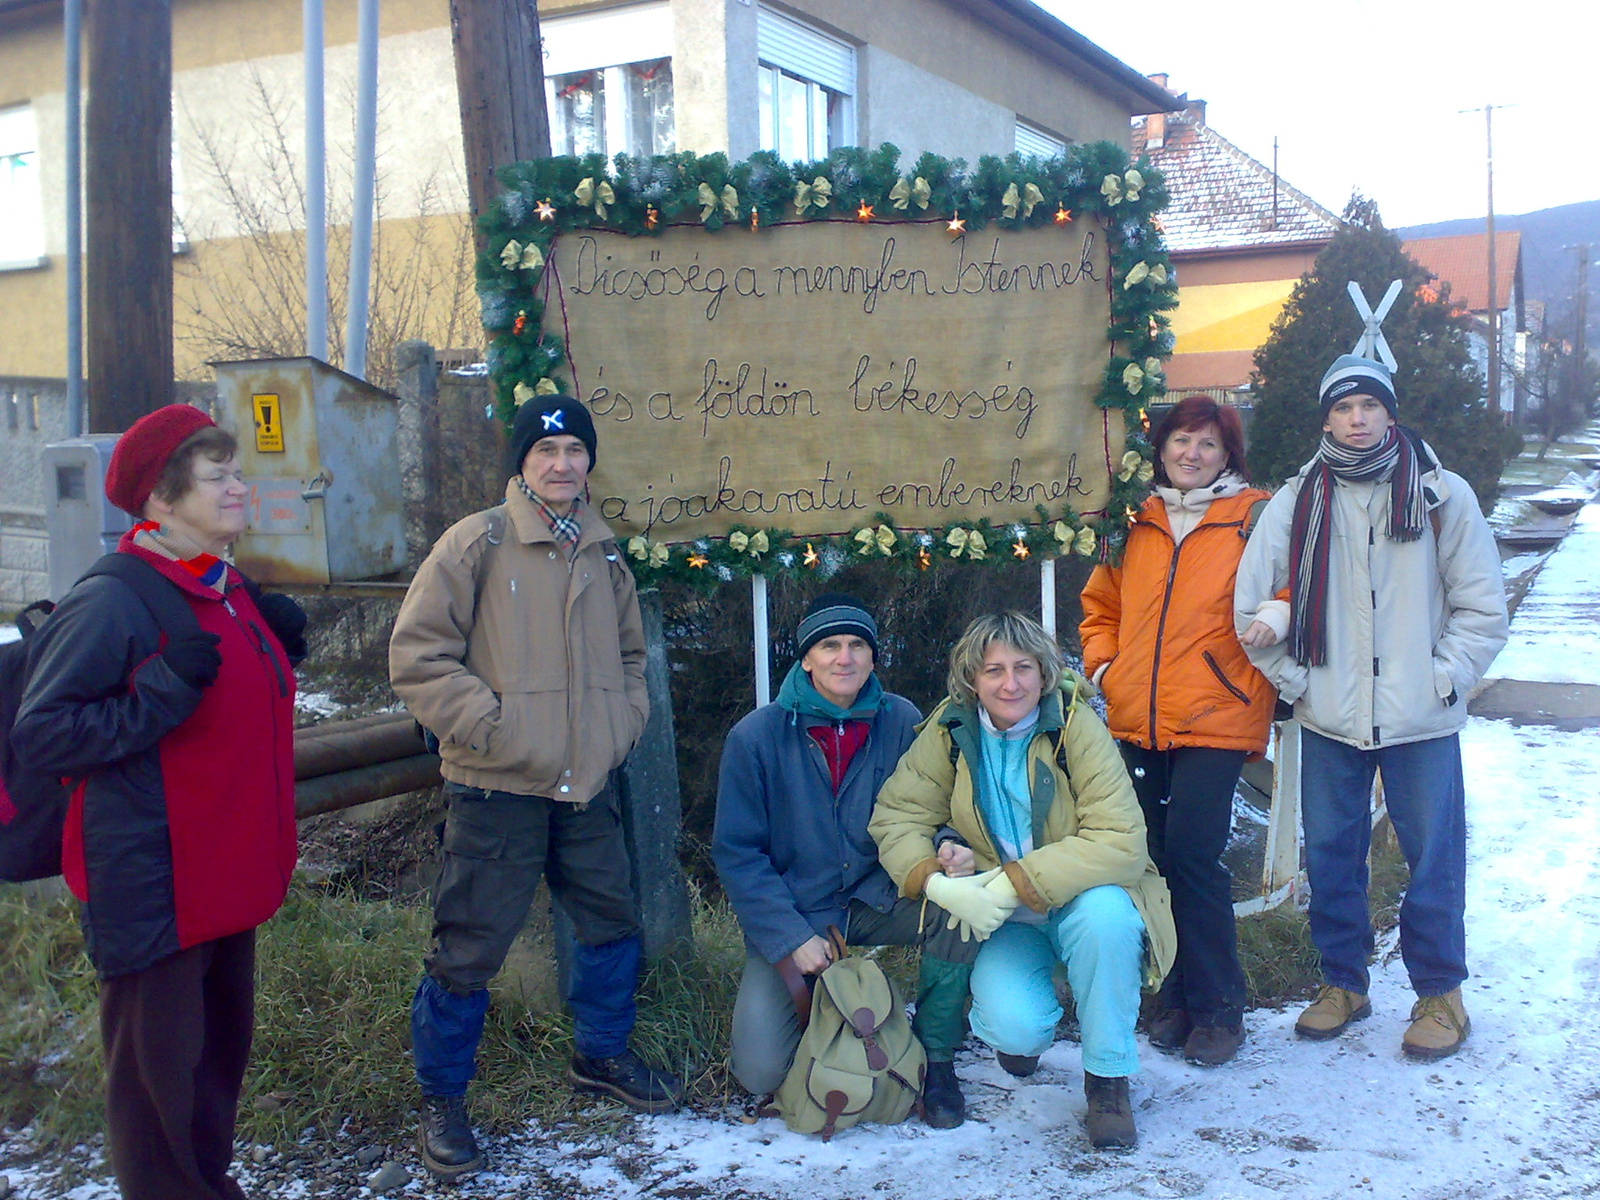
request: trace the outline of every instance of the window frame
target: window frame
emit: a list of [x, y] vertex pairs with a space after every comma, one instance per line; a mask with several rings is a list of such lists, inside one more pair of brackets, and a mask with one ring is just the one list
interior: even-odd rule
[[542, 18], [540, 23], [547, 107], [551, 120], [552, 150], [565, 141], [558, 128], [560, 108], [555, 81], [574, 74], [593, 72], [601, 76], [601, 119], [597, 123], [602, 153], [608, 160], [620, 153], [638, 154], [669, 153], [676, 149], [676, 82], [674, 78], [674, 120], [670, 145], [659, 149], [630, 146], [628, 137], [633, 115], [626, 71], [637, 64], [666, 60], [670, 72], [675, 57], [670, 3], [657, 0], [651, 3], [630, 5], [623, 8]]
[[[764, 5], [757, 9], [758, 55], [758, 118], [760, 146], [789, 160], [825, 158], [833, 149], [857, 143], [857, 46]], [[806, 154], [797, 155], [784, 152], [781, 121], [783, 109], [779, 94], [784, 80], [803, 86]]]
[[[0, 241], [0, 271], [37, 269], [48, 264], [37, 112], [31, 101], [0, 107], [0, 159], [27, 159], [19, 188], [16, 174], [0, 183], [0, 224], [9, 239], [11, 230], [24, 227], [23, 235], [15, 239], [15, 246], [9, 241]], [[13, 188], [22, 199], [21, 203], [5, 203], [14, 199]]]

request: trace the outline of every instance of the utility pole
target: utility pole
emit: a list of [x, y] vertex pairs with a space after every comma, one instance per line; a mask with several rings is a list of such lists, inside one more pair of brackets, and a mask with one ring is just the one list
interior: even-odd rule
[[[1481, 109], [1485, 118], [1486, 140], [1487, 197], [1486, 234], [1487, 238], [1488, 334], [1487, 368], [1488, 372], [1488, 404], [1491, 412], [1504, 416], [1501, 404], [1501, 356], [1493, 188], [1492, 111], [1509, 106], [1486, 104]], [[1475, 112], [1479, 109], [1467, 109], [1460, 112]]]
[[1586, 339], [1588, 286], [1587, 278], [1592, 246], [1589, 244], [1583, 244], [1575, 248], [1579, 251], [1576, 304], [1577, 322], [1575, 337], [1575, 358], [1581, 372], [1585, 364], [1587, 352]]
[[173, 315], [171, 133], [172, 28], [170, 0], [97, 0], [89, 9], [89, 97], [86, 126], [87, 245], [86, 282], [89, 431], [122, 432], [141, 416], [171, 401], [173, 388]]
[[451, 0], [450, 8], [470, 207], [476, 221], [500, 190], [495, 173], [500, 166], [550, 155], [550, 138], [536, 0]]

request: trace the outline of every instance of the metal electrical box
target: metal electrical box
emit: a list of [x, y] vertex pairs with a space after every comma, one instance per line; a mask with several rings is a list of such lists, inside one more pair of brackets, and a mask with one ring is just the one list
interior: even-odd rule
[[59, 601], [79, 578], [104, 554], [115, 550], [122, 535], [131, 527], [134, 520], [104, 497], [104, 477], [119, 434], [93, 434], [43, 446], [41, 454], [44, 483], [45, 522], [48, 539], [48, 585], [51, 598]]
[[310, 357], [215, 363], [219, 403], [227, 424], [238, 436], [240, 464], [250, 491], [248, 528], [235, 546], [234, 559], [247, 574], [261, 583], [330, 583], [373, 579], [402, 570], [406, 560], [398, 438], [398, 399], [389, 393]]

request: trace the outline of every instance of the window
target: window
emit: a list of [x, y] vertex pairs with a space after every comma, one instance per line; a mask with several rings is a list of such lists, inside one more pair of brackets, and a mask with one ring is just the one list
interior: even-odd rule
[[1063, 156], [1067, 149], [1067, 142], [1044, 131], [1019, 120], [1016, 125], [1015, 142], [1015, 149], [1022, 157], [1036, 156], [1042, 158], [1050, 158]]
[[855, 48], [765, 7], [758, 10], [759, 100], [760, 145], [788, 161], [824, 158], [832, 149], [855, 142]]
[[552, 150], [557, 155], [603, 154], [609, 158], [621, 153], [642, 156], [671, 153], [676, 147], [672, 59], [671, 11], [667, 3], [652, 3], [620, 9], [541, 20]]
[[34, 114], [30, 105], [0, 109], [0, 265], [40, 265], [44, 255], [43, 211], [39, 177], [37, 133]]

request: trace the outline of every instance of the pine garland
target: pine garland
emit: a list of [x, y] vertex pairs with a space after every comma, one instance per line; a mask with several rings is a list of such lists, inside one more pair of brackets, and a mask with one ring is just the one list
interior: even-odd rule
[[861, 221], [882, 224], [961, 218], [968, 233], [988, 228], [1018, 229], [1096, 221], [1105, 231], [1111, 266], [1107, 361], [1096, 403], [1124, 418], [1127, 437], [1123, 461], [1114, 467], [1105, 513], [1093, 519], [1065, 506], [1053, 513], [1039, 506], [1037, 523], [958, 522], [934, 530], [897, 529], [880, 513], [869, 526], [824, 537], [797, 537], [785, 529], [733, 527], [727, 536], [668, 543], [637, 537], [627, 540], [625, 554], [642, 587], [671, 578], [709, 588], [754, 575], [831, 574], [853, 561], [891, 561], [910, 572], [950, 564], [995, 565], [1072, 553], [1117, 561], [1133, 515], [1148, 494], [1152, 461], [1144, 409], [1166, 393], [1163, 366], [1174, 346], [1168, 313], [1177, 306], [1177, 280], [1156, 216], [1169, 202], [1164, 180], [1145, 157], [1132, 164], [1125, 149], [1107, 141], [1072, 147], [1063, 158], [984, 157], [970, 170], [964, 161], [925, 154], [902, 176], [897, 147], [843, 148], [816, 162], [787, 164], [768, 151], [732, 165], [725, 155], [674, 154], [648, 158], [556, 157], [515, 164], [498, 172], [505, 189], [479, 223], [487, 244], [475, 271], [484, 327], [493, 335], [487, 361], [498, 414], [510, 426], [520, 402], [563, 389], [553, 370], [566, 360], [563, 343], [542, 327], [544, 263], [558, 232], [597, 228], [648, 237], [675, 225], [764, 229], [800, 221]]

